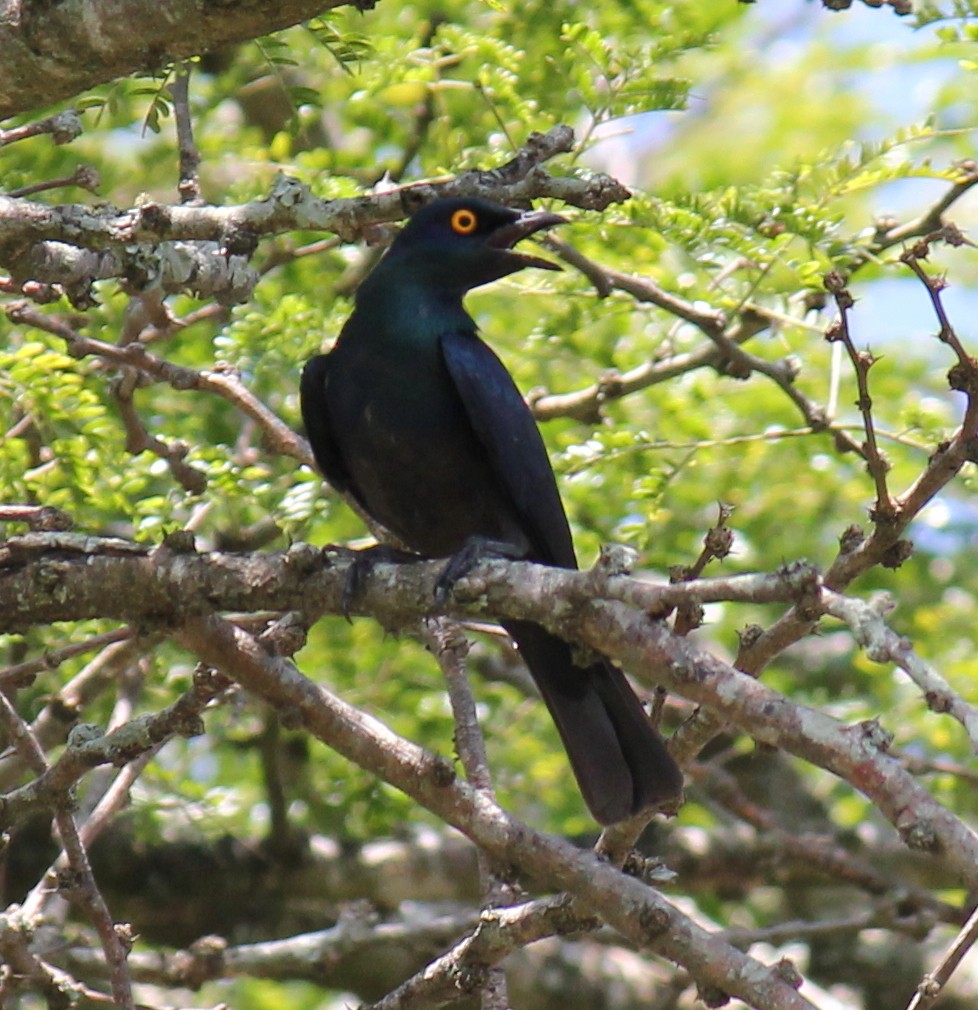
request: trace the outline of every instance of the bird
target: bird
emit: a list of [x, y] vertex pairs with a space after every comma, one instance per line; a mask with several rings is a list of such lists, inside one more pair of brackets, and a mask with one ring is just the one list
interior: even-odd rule
[[[477, 198], [445, 196], [416, 210], [354, 294], [354, 308], [329, 353], [313, 356], [303, 368], [300, 384], [301, 415], [316, 463], [330, 485], [348, 496], [415, 554], [423, 558], [450, 558], [445, 576], [459, 575], [486, 551], [565, 569], [578, 568], [571, 533], [545, 445], [532, 413], [504, 365], [482, 338], [462, 302], [468, 291], [529, 267], [559, 271], [559, 265], [513, 247], [525, 238], [565, 222], [551, 211], [518, 210]], [[621, 670], [604, 658], [580, 661], [571, 645], [534, 622], [506, 619], [500, 623], [513, 639], [555, 723], [585, 803], [598, 824], [610, 825], [681, 796], [683, 776]]]

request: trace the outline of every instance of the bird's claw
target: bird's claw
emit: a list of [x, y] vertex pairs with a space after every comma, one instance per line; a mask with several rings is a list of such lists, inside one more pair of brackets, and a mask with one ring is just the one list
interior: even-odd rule
[[439, 605], [444, 605], [453, 591], [456, 583], [467, 574], [479, 562], [487, 558], [518, 559], [525, 556], [525, 552], [513, 544], [472, 535], [458, 551], [449, 558], [436, 583], [434, 594], [435, 602]]
[[375, 566], [382, 563], [397, 564], [418, 561], [418, 556], [383, 544], [378, 544], [351, 552], [353, 557], [347, 572], [341, 598], [341, 613], [347, 621], [351, 621], [351, 611], [364, 593], [369, 575]]

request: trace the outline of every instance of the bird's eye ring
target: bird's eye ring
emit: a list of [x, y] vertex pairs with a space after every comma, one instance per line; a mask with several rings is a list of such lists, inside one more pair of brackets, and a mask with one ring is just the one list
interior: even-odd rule
[[476, 214], [472, 210], [463, 208], [455, 211], [452, 215], [450, 220], [450, 224], [454, 232], [461, 235], [468, 235], [473, 233], [476, 229], [478, 225], [478, 219]]

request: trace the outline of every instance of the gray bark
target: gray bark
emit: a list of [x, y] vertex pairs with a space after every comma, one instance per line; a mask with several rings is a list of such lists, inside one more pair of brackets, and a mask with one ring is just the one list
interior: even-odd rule
[[[46, 106], [92, 87], [132, 73], [153, 71], [173, 61], [205, 53], [283, 29], [343, 4], [349, 0], [164, 0], [155, 4], [140, 0], [64, 0], [58, 3], [41, 0], [0, 0], [0, 119]], [[372, 0], [358, 0], [359, 7], [373, 6]]]

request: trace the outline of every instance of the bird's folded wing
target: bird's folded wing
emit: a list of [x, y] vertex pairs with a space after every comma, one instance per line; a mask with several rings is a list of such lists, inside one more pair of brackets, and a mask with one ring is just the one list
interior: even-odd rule
[[317, 355], [308, 361], [303, 370], [300, 385], [300, 397], [301, 411], [305, 428], [317, 465], [330, 485], [339, 491], [350, 491], [350, 477], [340, 451], [339, 445], [331, 426], [327, 403], [327, 389], [330, 362], [328, 355]]
[[474, 332], [456, 331], [441, 336], [442, 354], [473, 429], [485, 449], [498, 480], [510, 496], [531, 538], [535, 560], [563, 567], [577, 567], [568, 525], [544, 443], [531, 413], [514, 382], [497, 356]]

